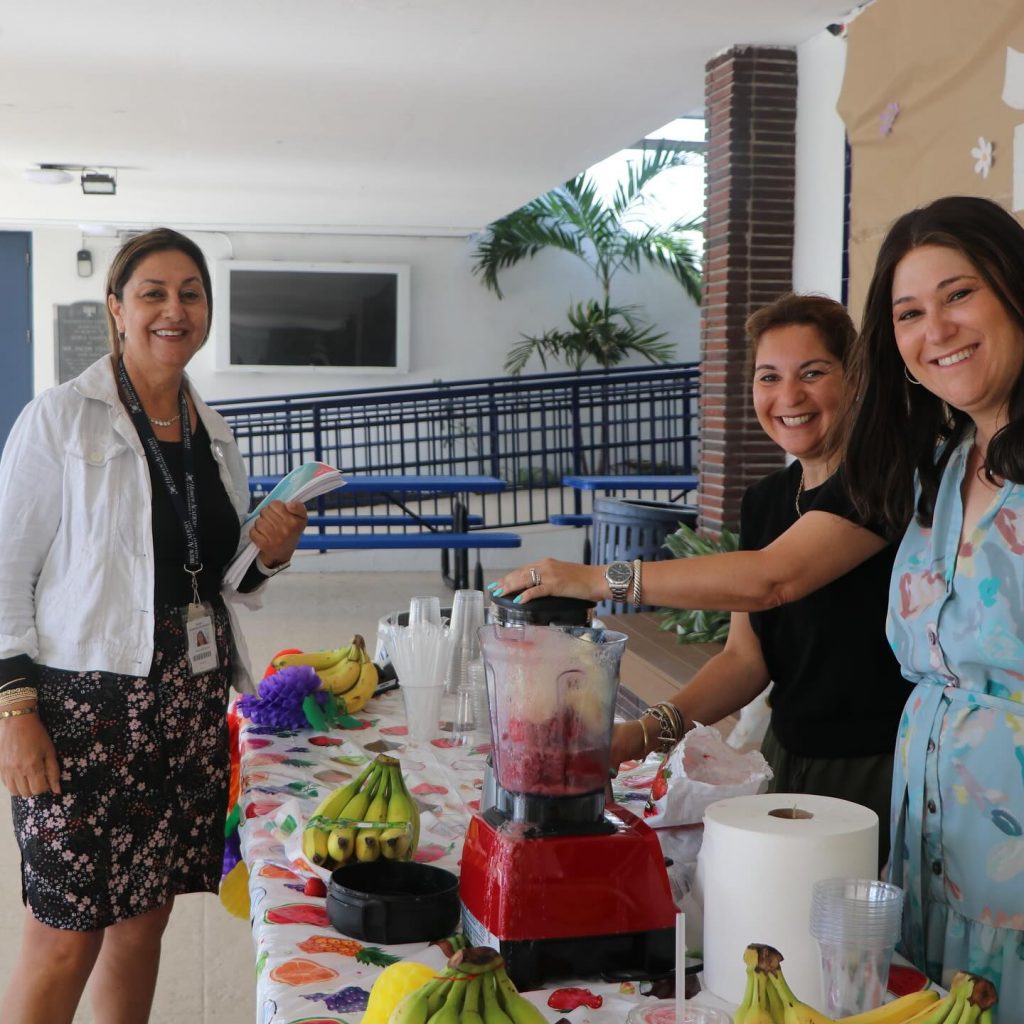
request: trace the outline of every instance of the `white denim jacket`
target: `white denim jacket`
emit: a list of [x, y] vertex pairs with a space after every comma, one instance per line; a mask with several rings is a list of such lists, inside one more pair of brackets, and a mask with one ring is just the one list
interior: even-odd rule
[[[135, 676], [148, 676], [154, 653], [154, 557], [150, 477], [141, 441], [118, 396], [112, 359], [105, 355], [73, 380], [45, 391], [24, 407], [10, 433], [0, 461], [0, 658], [25, 654], [42, 665], [73, 671], [95, 670]], [[224, 419], [200, 400], [189, 384], [197, 412], [207, 430], [225, 489], [240, 518], [248, 511], [248, 478], [238, 447]], [[235, 688], [252, 691], [248, 656], [232, 605], [239, 601], [254, 609], [261, 604], [258, 595], [224, 591], [235, 649]]]

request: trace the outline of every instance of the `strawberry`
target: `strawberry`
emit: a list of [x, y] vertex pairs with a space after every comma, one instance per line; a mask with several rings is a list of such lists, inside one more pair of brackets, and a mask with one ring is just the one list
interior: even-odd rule
[[325, 897], [327, 893], [327, 889], [323, 881], [318, 877], [313, 876], [307, 879], [304, 886], [304, 895], [314, 897]]

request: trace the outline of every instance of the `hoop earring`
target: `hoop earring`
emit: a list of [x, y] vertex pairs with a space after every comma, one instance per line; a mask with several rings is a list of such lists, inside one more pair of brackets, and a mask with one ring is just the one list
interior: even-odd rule
[[921, 386], [921, 382], [914, 377], [913, 377], [905, 363], [904, 365], [904, 374], [907, 381], [912, 384], [916, 385]]

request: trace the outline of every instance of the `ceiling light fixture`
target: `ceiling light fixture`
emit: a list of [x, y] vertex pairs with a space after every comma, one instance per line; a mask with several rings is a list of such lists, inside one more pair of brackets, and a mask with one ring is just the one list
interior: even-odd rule
[[52, 185], [67, 184], [74, 180], [73, 175], [60, 165], [42, 164], [35, 167], [26, 169], [23, 173], [24, 179], [37, 184]]
[[112, 195], [116, 194], [116, 175], [90, 170], [83, 170], [81, 177], [81, 186], [84, 194], [91, 194]]

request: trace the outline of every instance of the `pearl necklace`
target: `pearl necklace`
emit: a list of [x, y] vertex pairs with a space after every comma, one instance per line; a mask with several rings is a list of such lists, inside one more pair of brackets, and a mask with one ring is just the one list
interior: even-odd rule
[[149, 417], [150, 422], [156, 426], [165, 427], [172, 427], [181, 417], [180, 413], [169, 419], [161, 419], [153, 417]]

